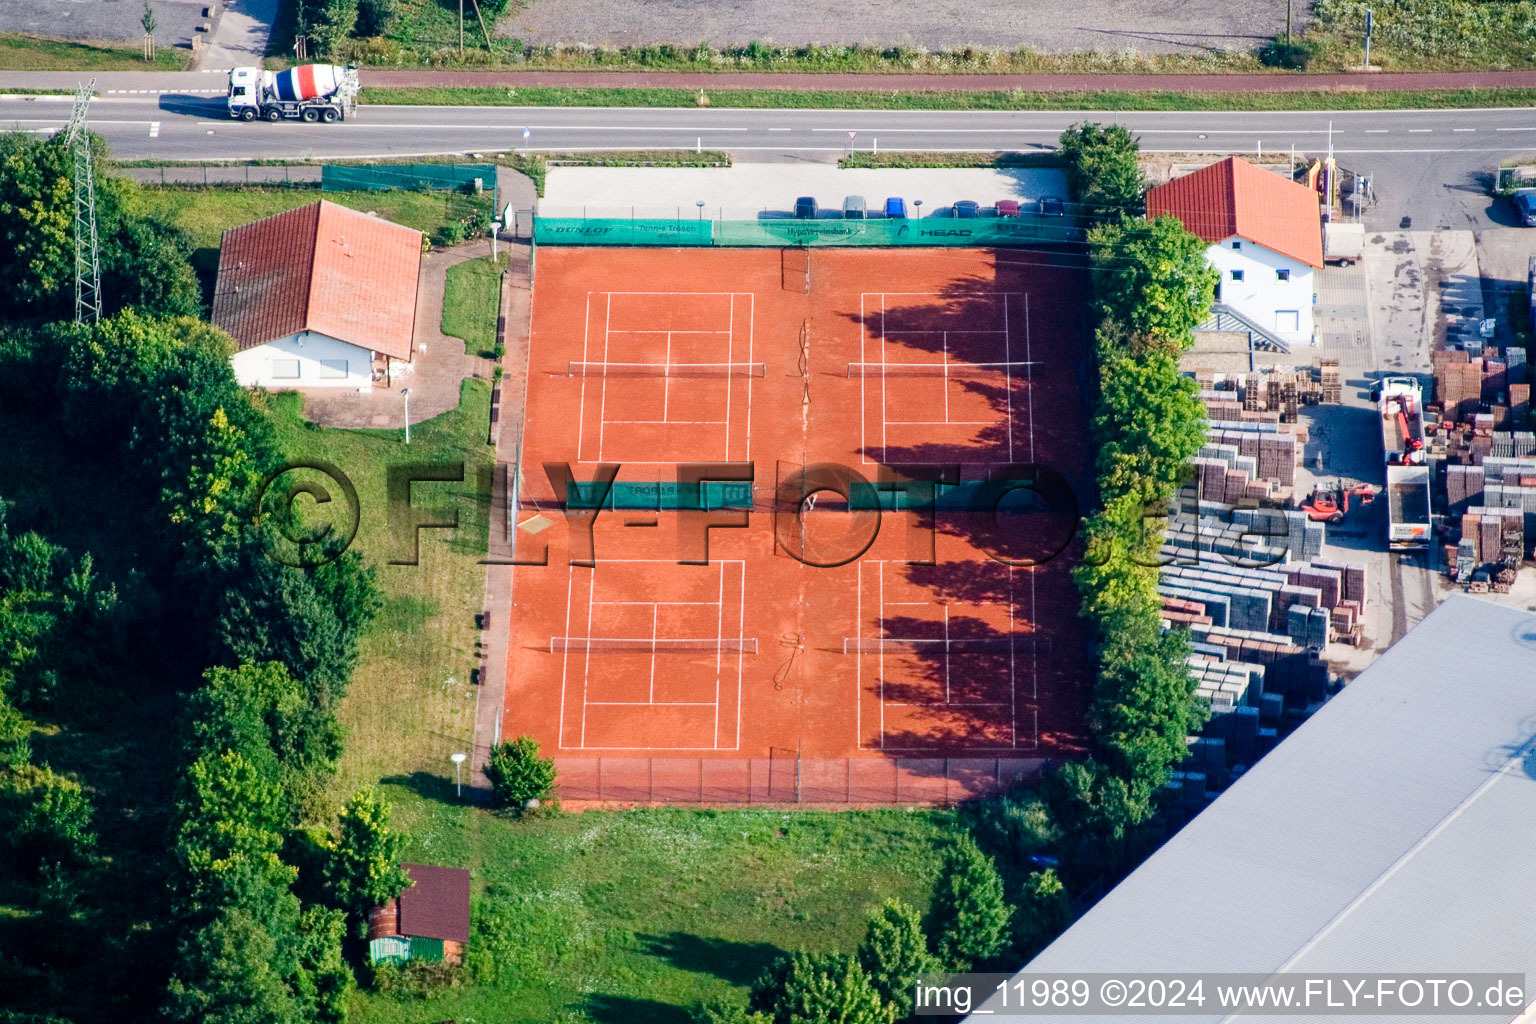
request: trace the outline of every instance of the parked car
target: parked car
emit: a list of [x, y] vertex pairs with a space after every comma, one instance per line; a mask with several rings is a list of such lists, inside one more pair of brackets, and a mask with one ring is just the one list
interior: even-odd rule
[[894, 219], [907, 219], [907, 214], [906, 205], [904, 199], [897, 197], [890, 197], [885, 200], [884, 211], [886, 217]]
[[800, 197], [795, 200], [794, 209], [794, 214], [797, 219], [816, 219], [819, 214], [818, 202], [812, 197]]
[[846, 196], [843, 202], [843, 218], [848, 219], [866, 219], [866, 204], [863, 196], [855, 195]]
[[1514, 207], [1524, 226], [1536, 227], [1536, 189], [1522, 189], [1516, 191], [1513, 197]]
[[953, 215], [958, 218], [969, 219], [979, 217], [979, 205], [977, 202], [968, 200], [954, 202], [953, 209]]
[[1060, 197], [1046, 196], [1040, 198], [1037, 202], [1037, 214], [1044, 216], [1062, 216], [1064, 212], [1064, 202]]
[[1007, 199], [996, 202], [996, 215], [1000, 218], [1018, 218], [1020, 215], [1020, 203], [1016, 200]]

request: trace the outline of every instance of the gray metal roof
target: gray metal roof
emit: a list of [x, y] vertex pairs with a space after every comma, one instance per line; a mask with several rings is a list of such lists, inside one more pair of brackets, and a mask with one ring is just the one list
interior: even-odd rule
[[[1022, 975], [1062, 972], [1528, 972], [1536, 973], [1536, 614], [1458, 594], [1439, 607], [1100, 901], [1025, 968]], [[1074, 1022], [1220, 1021], [1221, 1013], [1183, 1016], [1072, 1016]], [[1242, 1023], [1314, 1019], [1243, 1014]], [[1423, 1018], [1441, 1021], [1495, 1021], [1487, 1016]], [[975, 1021], [1010, 1019], [1001, 1011]], [[1357, 1017], [1318, 1017], [1336, 1024]]]

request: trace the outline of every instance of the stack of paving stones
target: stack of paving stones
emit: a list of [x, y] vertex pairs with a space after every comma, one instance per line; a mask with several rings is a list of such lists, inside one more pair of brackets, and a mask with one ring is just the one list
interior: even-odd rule
[[1441, 420], [1430, 429], [1429, 461], [1436, 478], [1444, 480], [1448, 524], [1462, 529], [1442, 550], [1450, 579], [1480, 590], [1508, 590], [1521, 564], [1536, 556], [1531, 545], [1536, 536], [1536, 433], [1532, 433], [1530, 395], [1534, 371], [1524, 346], [1486, 347], [1475, 353], [1453, 348], [1432, 353], [1435, 400], [1428, 408], [1439, 413]]
[[[1206, 388], [1200, 394], [1211, 416], [1207, 439], [1196, 460], [1194, 481], [1179, 492], [1164, 541], [1158, 587], [1165, 626], [1189, 628], [1193, 651], [1189, 662], [1197, 694], [1210, 702], [1212, 717], [1200, 736], [1191, 738], [1191, 757], [1169, 783], [1174, 802], [1196, 809], [1272, 747], [1283, 719], [1294, 721], [1314, 711], [1328, 697], [1330, 676], [1323, 658], [1333, 642], [1359, 643], [1367, 580], [1364, 564], [1323, 561], [1324, 526], [1298, 510], [1255, 507], [1260, 501], [1291, 493], [1305, 435], [1272, 410], [1245, 408], [1249, 401], [1234, 401], [1234, 392]], [[1286, 379], [1273, 391], [1284, 402]]]

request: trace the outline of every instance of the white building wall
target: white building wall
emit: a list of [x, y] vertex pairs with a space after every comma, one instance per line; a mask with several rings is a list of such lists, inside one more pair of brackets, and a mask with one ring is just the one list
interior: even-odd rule
[[318, 333], [307, 331], [238, 352], [231, 359], [237, 381], [244, 386], [259, 386], [274, 390], [293, 388], [349, 388], [370, 387], [372, 383], [372, 354], [368, 349]]
[[[1217, 300], [1232, 307], [1291, 344], [1311, 345], [1315, 343], [1314, 314], [1316, 280], [1311, 266], [1250, 241], [1235, 237], [1208, 247], [1207, 259], [1221, 276]], [[1281, 281], [1278, 271], [1289, 271], [1289, 281]], [[1233, 271], [1241, 271], [1242, 280], [1234, 280]]]

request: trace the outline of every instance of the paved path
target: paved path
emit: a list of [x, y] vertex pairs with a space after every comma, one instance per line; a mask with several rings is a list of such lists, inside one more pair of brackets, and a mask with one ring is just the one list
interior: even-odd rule
[[362, 74], [363, 88], [417, 86], [460, 87], [665, 87], [708, 90], [769, 89], [856, 91], [1100, 91], [1281, 92], [1350, 88], [1372, 90], [1491, 88], [1536, 88], [1536, 71], [1441, 73], [1193, 75], [1037, 74], [842, 74], [589, 71], [467, 72], [365, 70]]
[[226, 71], [235, 66], [259, 65], [265, 53], [280, 5], [280, 0], [230, 0], [218, 19], [211, 39], [196, 59], [194, 67], [214, 71]]
[[509, 536], [517, 512], [510, 505], [509, 475], [517, 472], [525, 403], [531, 307], [531, 284], [528, 246], [509, 244], [510, 269], [503, 281], [499, 333], [506, 350], [503, 362], [504, 374], [501, 386], [499, 428], [495, 437], [497, 479], [492, 498], [489, 550], [482, 628], [482, 675], [478, 696], [470, 777], [473, 793], [481, 801], [489, 797], [489, 782], [483, 773], [492, 747], [501, 737], [500, 728], [504, 708], [515, 567], [505, 564], [513, 556]]
[[[842, 74], [628, 71], [457, 71], [364, 69], [361, 74], [363, 87], [435, 86], [440, 87], [669, 87], [693, 90], [765, 89], [856, 91], [943, 91], [947, 90], [1102, 91], [1288, 92], [1343, 88], [1373, 90], [1495, 88], [1536, 88], [1536, 71], [1347, 74], [1143, 75], [1085, 74]], [[116, 90], [150, 90], [170, 92], [197, 92], [223, 83], [196, 72], [0, 72], [0, 88], [72, 88], [85, 77], [95, 77], [103, 95]], [[203, 66], [211, 74], [217, 66], [205, 59]]]

